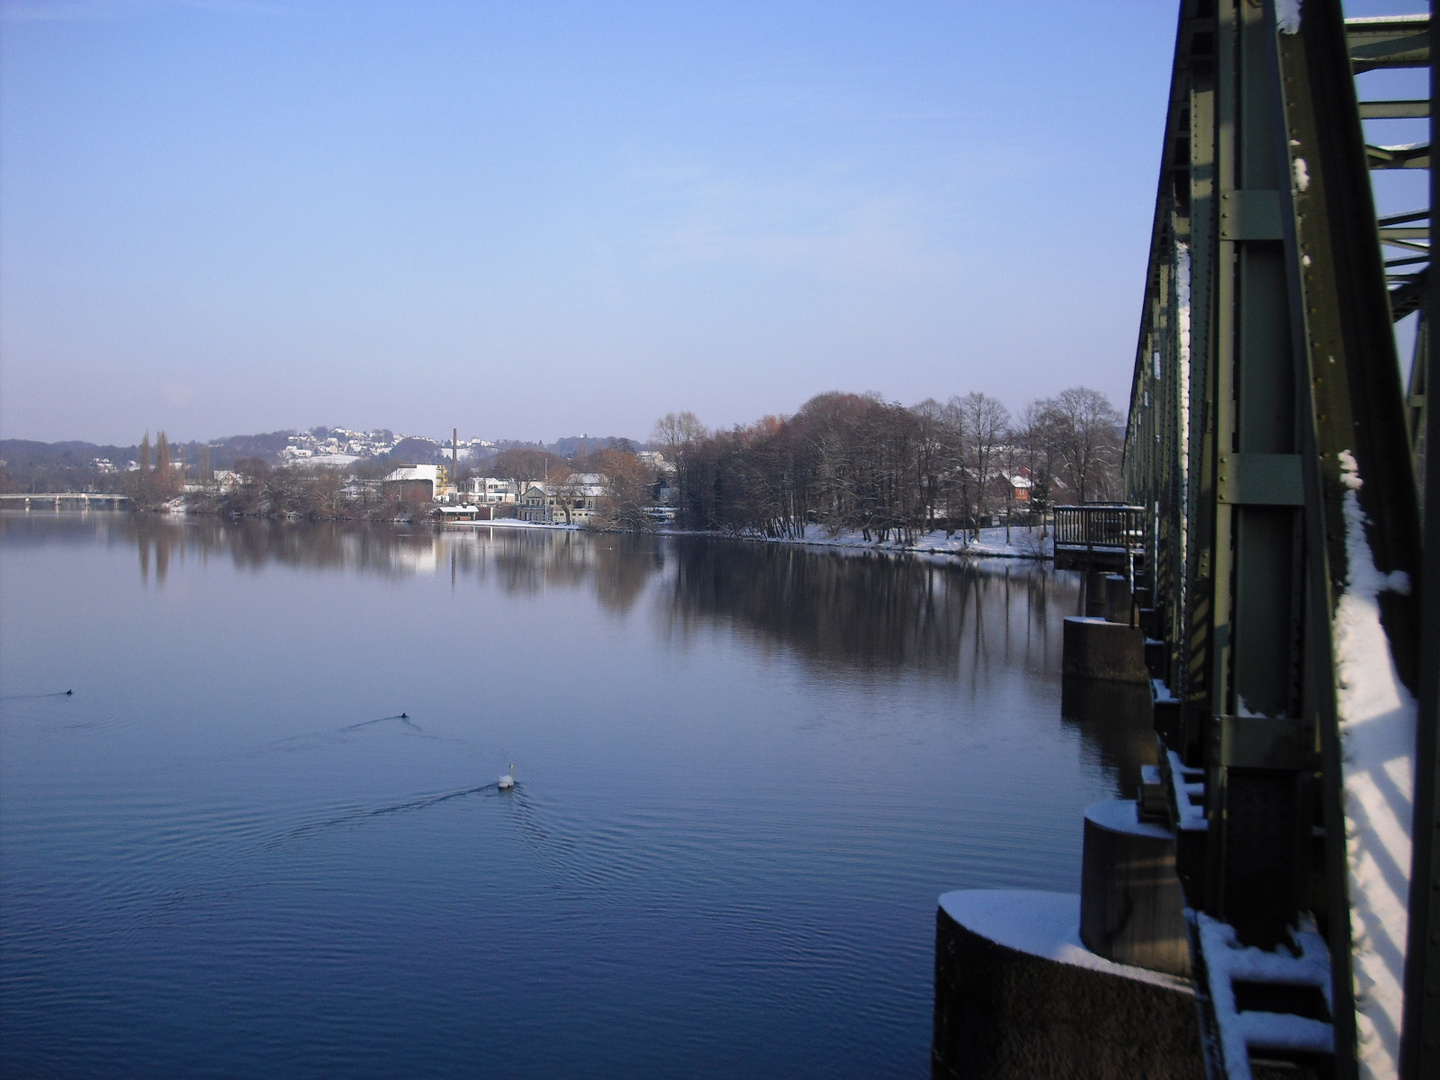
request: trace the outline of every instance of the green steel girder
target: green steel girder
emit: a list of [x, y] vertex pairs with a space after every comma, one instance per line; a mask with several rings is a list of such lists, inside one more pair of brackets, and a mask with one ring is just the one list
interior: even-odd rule
[[1412, 68], [1428, 66], [1430, 62], [1429, 20], [1423, 16], [1383, 16], [1345, 20], [1344, 28], [1349, 57], [1355, 73], [1386, 68]]
[[1428, 118], [1430, 114], [1430, 100], [1407, 100], [1369, 101], [1359, 103], [1361, 119], [1385, 119]]
[[[1358, 494], [1375, 566], [1428, 585], [1424, 653], [1419, 596], [1382, 592], [1379, 608], [1393, 663], [1412, 686], [1422, 673], [1411, 930], [1403, 1049], [1406, 1077], [1440, 1075], [1433, 1039], [1440, 1027], [1440, 868], [1437, 864], [1435, 678], [1440, 656], [1437, 521], [1427, 521], [1427, 575], [1422, 575], [1416, 471], [1436, 427], [1423, 402], [1434, 362], [1427, 345], [1437, 286], [1423, 267], [1429, 262], [1429, 208], [1376, 220], [1368, 175], [1372, 168], [1429, 168], [1429, 146], [1367, 146], [1361, 120], [1430, 117], [1430, 101], [1358, 102], [1354, 74], [1376, 69], [1429, 66], [1431, 25], [1428, 15], [1345, 21], [1337, 0], [1304, 0], [1292, 25], [1278, 24], [1274, 0], [1184, 0], [1181, 9], [1125, 449], [1126, 499], [1152, 511], [1151, 565], [1156, 624], [1169, 647], [1165, 681], [1185, 707], [1171, 748], [1208, 777], [1204, 908], [1234, 926], [1242, 941], [1269, 947], [1306, 908], [1318, 914], [1331, 946], [1337, 1077], [1355, 1076], [1357, 1026], [1351, 966], [1351, 921], [1332, 617], [1349, 573], [1342, 460], [1353, 460], [1365, 482]], [[1402, 394], [1391, 324], [1420, 311], [1410, 388]], [[1323, 858], [1311, 865], [1311, 827], [1323, 821]], [[1381, 244], [1402, 254], [1386, 262]]]
[[1402, 145], [1390, 146], [1366, 145], [1365, 150], [1369, 166], [1372, 169], [1430, 169], [1430, 145], [1426, 143], [1415, 145]]

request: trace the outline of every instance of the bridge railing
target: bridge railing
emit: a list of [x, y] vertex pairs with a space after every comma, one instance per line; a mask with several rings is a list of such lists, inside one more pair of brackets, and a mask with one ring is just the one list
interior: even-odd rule
[[1054, 507], [1055, 566], [1059, 569], [1125, 570], [1132, 557], [1143, 557], [1146, 547], [1146, 518], [1144, 507], [1115, 504], [1076, 505]]
[[1128, 549], [1143, 549], [1145, 534], [1145, 512], [1143, 507], [1124, 505], [1105, 504], [1101, 505], [1059, 506], [1054, 508], [1055, 543], [1059, 546]]

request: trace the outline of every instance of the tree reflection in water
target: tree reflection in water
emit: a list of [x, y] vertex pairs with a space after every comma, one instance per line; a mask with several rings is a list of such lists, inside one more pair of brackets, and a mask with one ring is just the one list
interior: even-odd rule
[[651, 590], [662, 634], [681, 644], [720, 625], [759, 635], [818, 663], [855, 667], [910, 666], [969, 680], [984, 679], [994, 667], [1019, 665], [1041, 677], [1054, 678], [1059, 666], [1060, 618], [1079, 603], [1078, 576], [1054, 572], [1043, 564], [1007, 560], [967, 561], [693, 537], [639, 536], [481, 526], [460, 528], [333, 522], [314, 523], [110, 513], [81, 515], [0, 515], [0, 533], [7, 543], [54, 542], [62, 533], [100, 535], [111, 545], [130, 544], [137, 550], [142, 582], [163, 588], [174, 561], [228, 559], [237, 569], [260, 570], [268, 564], [389, 576], [447, 575], [457, 589], [468, 581], [493, 585], [512, 595], [535, 595], [549, 590], [592, 589], [603, 609], [620, 614], [632, 611]]
[[1052, 594], [1073, 592], [1076, 585], [1071, 575], [1057, 575], [1041, 564], [994, 560], [980, 562], [682, 538], [676, 541], [676, 570], [669, 592], [667, 627], [672, 636], [689, 637], [717, 621], [760, 633], [819, 662], [868, 667], [899, 665], [946, 673], [962, 680], [984, 679], [993, 665], [1020, 666], [1051, 678], [1058, 666], [1059, 626], [1052, 626], [1050, 612], [1065, 609], [1071, 598], [1052, 604]]
[[[0, 536], [7, 545], [102, 537], [109, 545], [135, 545], [142, 582], [162, 589], [175, 563], [228, 559], [238, 569], [258, 571], [269, 564], [387, 576], [447, 575], [455, 589], [478, 583], [520, 596], [590, 588], [603, 609], [622, 616], [637, 609], [650, 612], [662, 639], [687, 648], [718, 629], [759, 637], [824, 669], [918, 668], [975, 688], [1016, 668], [1059, 686], [1062, 615], [1077, 610], [1081, 599], [1079, 575], [1055, 572], [1043, 564], [1015, 561], [963, 561], [694, 537], [662, 537], [489, 527], [453, 528], [337, 522], [313, 523], [109, 513], [53, 514], [0, 514]], [[1153, 753], [1148, 687], [1065, 684], [1062, 715], [1128, 791]]]

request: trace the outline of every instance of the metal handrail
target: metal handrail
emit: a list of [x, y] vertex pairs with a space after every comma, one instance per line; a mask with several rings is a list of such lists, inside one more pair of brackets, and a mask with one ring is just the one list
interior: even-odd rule
[[1059, 546], [1134, 549], [1143, 549], [1145, 542], [1145, 509], [1138, 506], [1109, 504], [1105, 505], [1058, 506], [1054, 509], [1055, 544]]

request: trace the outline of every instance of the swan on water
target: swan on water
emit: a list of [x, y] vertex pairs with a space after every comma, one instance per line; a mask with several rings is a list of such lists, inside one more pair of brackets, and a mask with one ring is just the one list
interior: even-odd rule
[[513, 788], [515, 783], [513, 773], [514, 767], [512, 762], [509, 769], [509, 773], [500, 777], [498, 784], [499, 790], [507, 790]]

